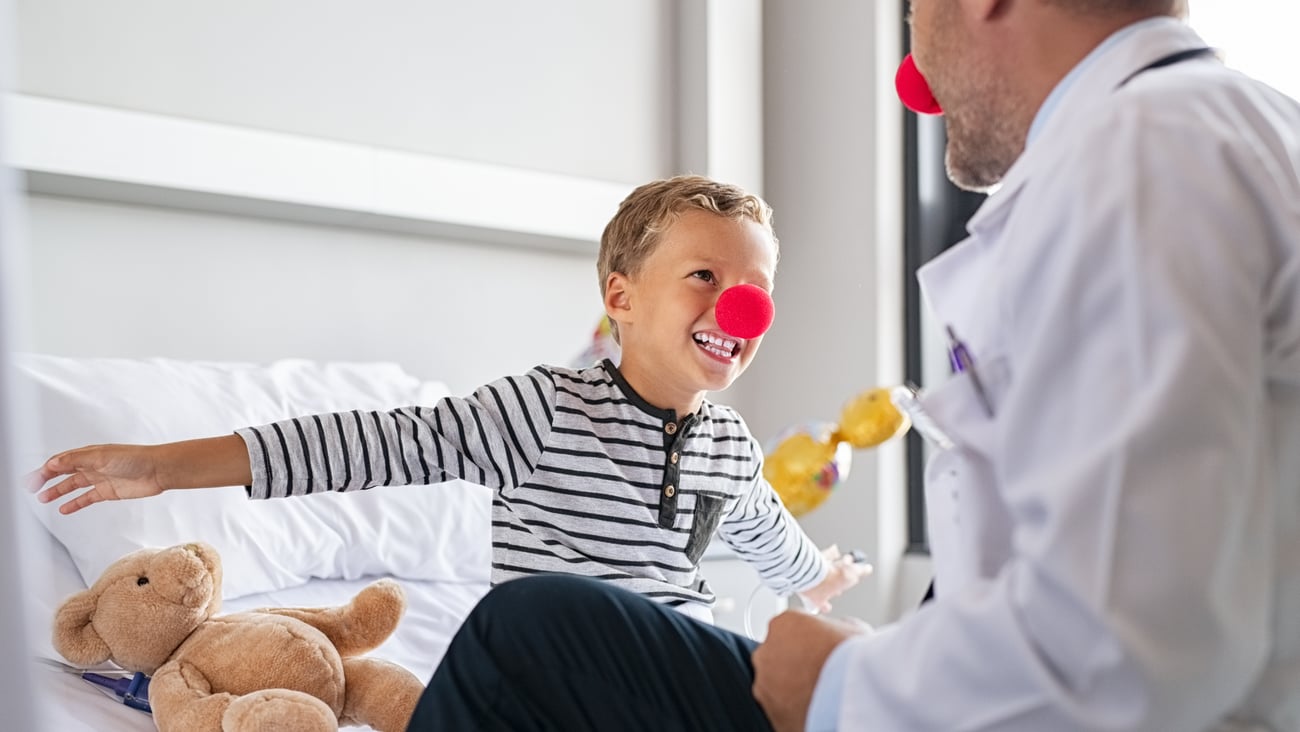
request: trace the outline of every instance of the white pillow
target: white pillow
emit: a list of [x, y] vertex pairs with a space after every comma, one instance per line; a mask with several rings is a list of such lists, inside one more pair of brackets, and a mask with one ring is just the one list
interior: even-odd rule
[[[103, 502], [66, 517], [57, 512], [57, 505], [28, 501], [41, 522], [67, 549], [87, 585], [118, 557], [140, 548], [203, 540], [219, 549], [224, 563], [223, 596], [232, 598], [299, 585], [314, 577], [347, 579], [386, 574], [407, 579], [486, 582], [490, 571], [490, 492], [460, 480], [435, 485], [382, 487], [365, 491], [252, 501], [241, 487], [170, 491], [151, 499]], [[15, 359], [17, 388], [32, 388], [40, 426], [32, 454], [18, 455], [23, 472], [37, 468], [50, 454], [94, 443], [155, 443], [228, 434], [237, 428], [300, 415], [354, 409], [389, 409], [433, 402], [448, 392], [440, 382], [422, 382], [391, 363], [319, 363], [292, 359], [265, 365], [149, 359], [70, 358], [19, 353]]]

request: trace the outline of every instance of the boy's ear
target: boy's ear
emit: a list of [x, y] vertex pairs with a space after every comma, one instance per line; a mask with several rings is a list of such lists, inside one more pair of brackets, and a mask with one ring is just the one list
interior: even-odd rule
[[606, 315], [616, 322], [623, 322], [627, 320], [631, 310], [630, 280], [625, 274], [618, 272], [612, 272], [607, 276], [604, 298], [604, 304]]

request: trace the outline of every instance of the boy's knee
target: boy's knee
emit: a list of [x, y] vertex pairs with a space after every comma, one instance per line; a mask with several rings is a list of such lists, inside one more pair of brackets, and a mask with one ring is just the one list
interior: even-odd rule
[[548, 624], [574, 616], [575, 611], [591, 607], [601, 596], [609, 594], [610, 585], [584, 577], [554, 574], [529, 576], [505, 582], [492, 588], [480, 601], [471, 614], [471, 620], [493, 626], [503, 623], [513, 626], [535, 622]]
[[505, 582], [491, 589], [479, 603], [488, 612], [509, 612], [513, 610], [546, 611], [553, 608], [562, 608], [576, 604], [586, 604], [590, 599], [602, 594], [609, 585], [584, 577], [555, 574], [544, 574], [525, 577]]

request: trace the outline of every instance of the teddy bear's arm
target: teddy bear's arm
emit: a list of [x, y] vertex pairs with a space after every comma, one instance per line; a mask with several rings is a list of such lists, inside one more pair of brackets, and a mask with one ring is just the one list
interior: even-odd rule
[[88, 589], [75, 594], [65, 601], [56, 614], [52, 639], [55, 649], [68, 660], [77, 665], [84, 666], [92, 666], [110, 659], [111, 650], [95, 629], [92, 620], [98, 601], [98, 593]]
[[347, 605], [324, 608], [264, 608], [256, 611], [295, 618], [319, 630], [336, 646], [340, 655], [346, 658], [367, 653], [382, 644], [394, 631], [406, 607], [404, 593], [400, 585], [391, 579], [381, 579], [362, 589]]

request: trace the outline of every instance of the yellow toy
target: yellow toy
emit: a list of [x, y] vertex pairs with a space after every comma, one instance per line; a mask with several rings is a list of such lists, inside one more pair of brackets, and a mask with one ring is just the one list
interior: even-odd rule
[[601, 315], [592, 334], [590, 344], [570, 365], [574, 368], [587, 368], [604, 360], [608, 359], [617, 364], [620, 358], [621, 348], [613, 337], [611, 324], [607, 316]]
[[775, 447], [767, 451], [764, 466], [764, 476], [794, 516], [801, 516], [819, 506], [848, 475], [851, 464], [851, 450], [874, 447], [906, 431], [911, 426], [907, 417], [893, 406], [888, 388], [875, 388], [857, 395], [847, 403], [842, 411], [839, 424], [813, 422], [787, 430], [775, 439]]

